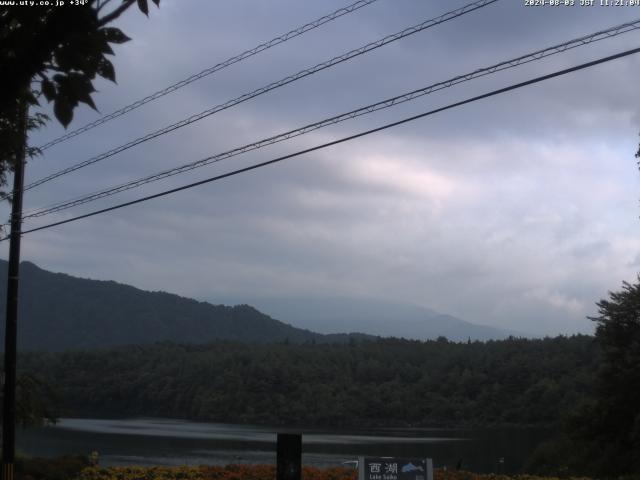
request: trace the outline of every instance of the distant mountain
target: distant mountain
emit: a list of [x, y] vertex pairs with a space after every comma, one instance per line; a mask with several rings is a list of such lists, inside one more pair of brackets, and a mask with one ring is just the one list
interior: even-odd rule
[[[167, 340], [182, 343], [204, 343], [218, 338], [248, 342], [275, 342], [288, 340], [292, 342], [317, 341], [346, 341], [350, 337], [346, 335], [326, 336], [292, 326], [274, 319], [247, 305], [228, 306], [206, 303], [164, 292], [150, 292], [114, 282], [83, 279], [64, 274], [46, 271], [29, 262], [22, 262], [21, 268], [19, 338], [19, 349], [57, 351], [73, 348], [85, 349], [134, 344], [148, 344]], [[6, 293], [7, 261], [0, 261], [0, 319], [2, 323], [0, 338], [3, 343]]]
[[[372, 338], [376, 336], [391, 336], [422, 340], [445, 336], [452, 341], [499, 339], [518, 333], [470, 323], [426, 308], [367, 299], [361, 300], [337, 298], [251, 299], [252, 303], [266, 314], [247, 304], [247, 299], [240, 300], [236, 306], [216, 305], [164, 292], [151, 292], [111, 281], [90, 280], [44, 270], [29, 262], [22, 262], [21, 267], [19, 349], [53, 351], [100, 348], [124, 345], [140, 345], [166, 341], [181, 343], [204, 343], [219, 339], [263, 343], [287, 341], [296, 343], [308, 341], [325, 342], [344, 342], [350, 339]], [[0, 260], [0, 346], [4, 341], [4, 327], [7, 262]]]
[[424, 307], [369, 299], [323, 298], [250, 298], [245, 300], [267, 314], [300, 328], [304, 328], [326, 334], [338, 332], [364, 332], [368, 334], [386, 337], [390, 336], [421, 340], [434, 339], [442, 335], [453, 341], [503, 339], [511, 336], [531, 336], [519, 332], [471, 323], [447, 314], [440, 313]]

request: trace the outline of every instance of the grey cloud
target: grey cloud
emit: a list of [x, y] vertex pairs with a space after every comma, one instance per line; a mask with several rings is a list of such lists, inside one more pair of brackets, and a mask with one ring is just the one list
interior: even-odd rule
[[[537, 333], [590, 331], [595, 301], [618, 288], [622, 279], [633, 280], [638, 264], [637, 173], [633, 158], [637, 144], [639, 94], [635, 86], [639, 59], [627, 60], [456, 109], [414, 123], [243, 175], [120, 211], [25, 236], [23, 256], [47, 268], [93, 278], [111, 279], [206, 299], [268, 295], [366, 296], [423, 305], [473, 321]], [[74, 196], [212, 154], [313, 121], [627, 20], [629, 10], [592, 8], [527, 9], [518, 2], [502, 2], [301, 81], [29, 192], [25, 203], [31, 207]], [[343, 5], [339, 1], [312, 3], [284, 2], [190, 3], [187, 9], [169, 1], [147, 19], [140, 15], [126, 15], [122, 28], [135, 40], [117, 50], [118, 85], [101, 84], [96, 101], [104, 113]], [[34, 179], [357, 46], [453, 8], [451, 2], [379, 1], [374, 5], [220, 73], [51, 150], [29, 164], [28, 177]], [[58, 219], [179, 185], [370, 128], [537, 75], [629, 47], [638, 34], [622, 37], [437, 93], [410, 104], [362, 118], [47, 219]], [[37, 144], [63, 131], [55, 123], [33, 137]], [[80, 109], [76, 126], [96, 117], [92, 111]]]

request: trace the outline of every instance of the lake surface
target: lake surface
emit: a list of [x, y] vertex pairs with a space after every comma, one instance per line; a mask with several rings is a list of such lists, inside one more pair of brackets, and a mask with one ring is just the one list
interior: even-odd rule
[[20, 451], [33, 456], [52, 456], [88, 453], [94, 450], [100, 452], [100, 465], [188, 465], [242, 463], [275, 463], [276, 433], [303, 433], [303, 464], [322, 467], [339, 466], [360, 456], [396, 456], [433, 458], [435, 467], [457, 468], [459, 461], [463, 469], [480, 472], [517, 473], [540, 442], [551, 436], [552, 431], [535, 429], [451, 430], [381, 428], [375, 429], [331, 430], [314, 429], [292, 430], [284, 428], [195, 422], [167, 419], [84, 419], [64, 418], [55, 426], [17, 431], [17, 446]]

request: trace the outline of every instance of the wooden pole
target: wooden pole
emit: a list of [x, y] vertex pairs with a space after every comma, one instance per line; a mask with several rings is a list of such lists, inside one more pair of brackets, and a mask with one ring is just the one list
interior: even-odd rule
[[23, 132], [23, 140], [17, 153], [14, 174], [9, 252], [6, 310], [5, 342], [4, 357], [4, 382], [2, 440], [2, 480], [14, 480], [16, 406], [15, 402], [16, 384], [16, 367], [18, 302], [22, 206], [24, 179], [24, 171], [26, 156], [26, 139], [28, 107], [23, 103], [20, 109], [17, 119], [19, 130]]

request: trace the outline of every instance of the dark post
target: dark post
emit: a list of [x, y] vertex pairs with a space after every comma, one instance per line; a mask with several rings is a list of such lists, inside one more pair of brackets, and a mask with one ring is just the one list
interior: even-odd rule
[[300, 480], [301, 476], [301, 464], [302, 438], [302, 434], [283, 434], [277, 433], [277, 480]]
[[24, 139], [17, 155], [14, 170], [14, 182], [13, 189], [8, 271], [6, 310], [4, 373], [2, 460], [2, 480], [13, 480], [14, 472], [15, 446], [15, 421], [16, 355], [18, 300], [20, 249], [22, 214], [22, 204], [24, 180], [24, 172], [26, 148], [26, 129], [28, 109], [23, 105], [17, 119], [20, 130], [24, 132]]

